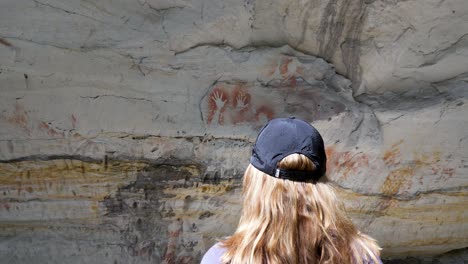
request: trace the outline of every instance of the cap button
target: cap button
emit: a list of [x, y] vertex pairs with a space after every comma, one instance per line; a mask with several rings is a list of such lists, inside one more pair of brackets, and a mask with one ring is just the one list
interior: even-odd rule
[[291, 119], [295, 119], [297, 117], [292, 116], [288, 117]]

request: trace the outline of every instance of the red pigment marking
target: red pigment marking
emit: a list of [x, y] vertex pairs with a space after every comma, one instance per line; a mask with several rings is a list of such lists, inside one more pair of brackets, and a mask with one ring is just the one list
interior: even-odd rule
[[7, 203], [3, 203], [3, 207], [8, 211], [10, 211], [11, 206]]
[[179, 219], [177, 219], [177, 222], [173, 222], [169, 227], [168, 234], [168, 243], [164, 257], [164, 262], [162, 263], [169, 264], [176, 264], [176, 260], [177, 242], [182, 231], [182, 221]]
[[363, 153], [349, 152], [351, 151], [341, 152], [336, 152], [334, 145], [326, 148], [327, 162], [327, 169], [331, 175], [335, 173], [339, 174], [339, 177], [345, 179], [350, 175], [354, 175], [358, 173], [361, 168], [369, 167], [369, 159], [367, 155]]
[[[224, 122], [224, 112], [226, 108], [229, 103], [229, 99], [227, 94], [224, 90], [219, 87], [215, 87], [211, 92], [208, 97], [208, 104], [209, 112], [207, 122], [210, 125], [213, 120], [213, 118], [217, 117], [217, 123], [222, 125]], [[221, 107], [221, 109], [218, 109], [215, 98], [216, 99], [222, 103], [223, 101], [224, 103]]]
[[[245, 90], [242, 85], [236, 85], [232, 93], [232, 98], [233, 98], [232, 102], [232, 106], [237, 109], [238, 103], [242, 104], [243, 103], [249, 106], [251, 102], [251, 95], [247, 92]], [[243, 102], [242, 100], [243, 98]]]
[[335, 158], [335, 147], [333, 146], [327, 146], [325, 149], [326, 154], [327, 158], [327, 160], [326, 167], [330, 174], [335, 168], [335, 164], [332, 164], [332, 160], [333, 162]]
[[38, 126], [39, 128], [43, 130], [50, 136], [64, 136], [63, 131], [62, 133], [57, 131], [45, 122], [42, 121]]
[[399, 148], [395, 147], [394, 146], [391, 150], [384, 152], [383, 159], [386, 165], [388, 166], [392, 165], [396, 165], [400, 164], [400, 152]]
[[442, 180], [447, 180], [453, 176], [455, 172], [455, 170], [456, 169], [452, 168], [445, 167], [441, 169], [441, 173], [440, 178]]
[[179, 257], [177, 260], [177, 263], [183, 264], [187, 264], [194, 263], [193, 257], [191, 256], [181, 256], [183, 257]]
[[423, 175], [421, 175], [418, 179], [419, 184], [422, 185], [423, 183]]
[[26, 125], [28, 116], [27, 113], [22, 105], [17, 102], [16, 101], [15, 108], [15, 113], [13, 117], [12, 116], [12, 120], [18, 124], [18, 125], [23, 126], [25, 127]]
[[276, 60], [272, 62], [268, 65], [265, 67], [268, 69], [266, 73], [267, 76], [271, 76], [275, 73], [278, 66], [277, 62]]
[[224, 84], [218, 84], [209, 94], [207, 98], [208, 110], [206, 123], [209, 124], [214, 123], [220, 125], [224, 125], [226, 122], [235, 125], [239, 123], [255, 123], [261, 121], [271, 120], [275, 114], [273, 109], [266, 105], [255, 106], [254, 103], [255, 98], [249, 93], [245, 83], [239, 81], [236, 85]]
[[292, 61], [292, 58], [288, 57], [284, 58], [283, 57], [281, 63], [279, 67], [280, 73], [282, 76], [282, 77], [286, 77], [283, 75], [286, 75], [287, 74], [289, 69], [289, 65]]
[[[165, 254], [164, 258], [164, 262], [162, 263], [167, 264], [175, 264], [175, 260], [176, 258], [174, 250], [173, 252], [172, 250], [169, 254], [169, 252]], [[169, 249], [170, 248], [166, 249], [169, 250]]]
[[395, 143], [390, 147], [393, 148], [394, 148], [400, 145], [405, 141], [403, 139]]
[[71, 119], [72, 127], [75, 128], [76, 128], [77, 120], [75, 116], [74, 115], [74, 114], [71, 115]]
[[251, 96], [248, 92], [246, 92], [244, 88], [237, 84], [232, 94], [233, 101], [232, 106], [234, 110], [235, 111], [232, 111], [231, 119], [233, 124], [235, 124], [243, 122], [250, 121], [251, 117], [251, 116], [250, 112], [252, 107]]
[[264, 105], [257, 108], [255, 116], [256, 121], [259, 121], [261, 116], [264, 116], [269, 120], [273, 119], [274, 115], [274, 111], [270, 108], [267, 106]]
[[290, 78], [286, 79], [286, 80], [283, 84], [289, 87], [293, 87], [293, 88], [297, 86], [297, 80], [295, 76], [291, 76]]
[[27, 125], [28, 119], [29, 118], [27, 112], [23, 106], [17, 101], [16, 101], [15, 105], [15, 109], [14, 113], [10, 116], [4, 117], [0, 116], [0, 118], [11, 124], [19, 127], [24, 130], [29, 134], [30, 134], [30, 130]]
[[343, 179], [347, 179], [347, 178], [350, 174], [353, 175], [357, 174], [360, 168], [365, 168], [369, 166], [369, 163], [368, 156], [363, 153], [345, 152], [340, 155], [340, 156], [338, 160], [339, 164], [338, 166], [340, 174]]
[[232, 118], [232, 123], [235, 125], [239, 123], [246, 122], [248, 121], [248, 117], [247, 117], [240, 112], [238, 113], [234, 113], [231, 118]]
[[173, 238], [177, 238], [180, 234], [180, 230], [175, 230], [177, 231], [170, 231], [168, 232], [169, 236], [169, 237]]
[[444, 168], [442, 171], [442, 173], [450, 177], [452, 177], [455, 171], [455, 169], [453, 168]]

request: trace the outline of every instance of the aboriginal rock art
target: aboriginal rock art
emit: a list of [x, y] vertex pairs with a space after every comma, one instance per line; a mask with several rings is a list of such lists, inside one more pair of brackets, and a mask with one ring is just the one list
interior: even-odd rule
[[23, 134], [30, 136], [35, 133], [41, 135], [58, 138], [62, 138], [72, 133], [76, 128], [78, 120], [74, 114], [73, 114], [67, 119], [62, 120], [46, 121], [41, 118], [34, 115], [35, 109], [28, 108], [22, 103], [17, 100], [14, 105], [14, 108], [0, 114], [0, 125], [14, 129], [16, 129]]
[[223, 126], [252, 125], [257, 128], [274, 117], [287, 116], [294, 116], [312, 121], [319, 120], [327, 120], [344, 112], [360, 112], [355, 101], [344, 98], [342, 94], [346, 87], [346, 83], [331, 79], [333, 75], [332, 68], [322, 60], [313, 58], [282, 55], [266, 61], [256, 80], [228, 80], [215, 82], [201, 102], [200, 109], [203, 121], [209, 126]]
[[208, 125], [215, 126], [233, 126], [245, 124], [255, 125], [254, 127], [260, 126], [272, 118], [282, 116], [294, 116], [312, 121], [317, 120], [326, 120], [333, 116], [353, 108], [353, 103], [340, 99], [331, 91], [327, 91], [320, 86], [316, 85], [311, 85], [303, 81], [292, 78], [295, 80], [292, 84], [290, 80], [281, 80], [276, 83], [264, 84], [256, 82], [236, 82], [232, 83], [222, 82], [218, 82], [205, 97], [202, 101], [201, 109], [204, 122]]
[[297, 58], [288, 56], [283, 56], [266, 65], [266, 70], [264, 73], [267, 77], [274, 78], [278, 78], [282, 80], [281, 82], [291, 87], [295, 87], [298, 83], [298, 78], [302, 78], [304, 75], [304, 66], [299, 62]]
[[433, 183], [438, 183], [448, 181], [456, 175], [456, 168], [462, 167], [461, 163], [452, 159], [448, 156], [442, 156], [440, 151], [435, 151], [424, 153], [413, 152], [411, 162], [406, 161], [402, 156], [401, 148], [404, 142], [403, 140], [391, 145], [391, 148], [383, 153], [382, 159], [389, 170], [387, 177], [381, 188], [382, 194], [387, 196], [404, 195], [412, 192], [413, 184], [416, 184], [416, 188], [421, 188], [421, 186], [427, 186], [429, 181]]
[[273, 118], [275, 113], [275, 111], [262, 100], [254, 99], [252, 95], [249, 91], [251, 89], [244, 83], [237, 83], [233, 84], [225, 83], [217, 83], [208, 95], [206, 99], [208, 108], [207, 113], [206, 123], [210, 125], [228, 125], [226, 124], [234, 125], [242, 123], [262, 123]]

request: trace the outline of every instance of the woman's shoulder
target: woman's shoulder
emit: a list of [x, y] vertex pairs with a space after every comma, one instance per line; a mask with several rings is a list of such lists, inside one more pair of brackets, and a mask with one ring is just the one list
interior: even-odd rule
[[222, 248], [222, 244], [218, 242], [214, 245], [206, 252], [201, 261], [201, 264], [221, 264], [221, 258], [224, 253], [226, 250], [223, 246]]
[[378, 246], [377, 241], [368, 235], [365, 234], [358, 231], [357, 236], [356, 235], [352, 241], [353, 245], [354, 250], [355, 248], [355, 253], [354, 253], [356, 257], [362, 257], [364, 264], [382, 264], [380, 256], [380, 252], [382, 249]]
[[367, 264], [383, 264], [381, 259], [379, 258], [381, 257], [376, 257], [377, 261], [378, 262], [376, 262], [372, 260], [368, 261]]

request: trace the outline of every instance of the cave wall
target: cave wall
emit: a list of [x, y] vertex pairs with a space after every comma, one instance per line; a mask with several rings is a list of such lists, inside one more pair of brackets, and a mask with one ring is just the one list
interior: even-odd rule
[[178, 0], [92, 1], [16, 0], [0, 2], [0, 258], [10, 263], [153, 263], [195, 263], [217, 239], [233, 232], [239, 218], [241, 176], [247, 164], [252, 144], [260, 127], [272, 117], [296, 116], [311, 121], [325, 138], [328, 157], [328, 177], [336, 187], [355, 223], [378, 240], [387, 258], [427, 257], [468, 247], [468, 162], [468, 26], [468, 3], [464, 0], [370, 0], [287, 1], [271, 0]]

